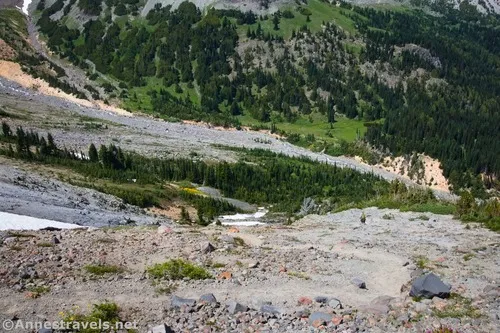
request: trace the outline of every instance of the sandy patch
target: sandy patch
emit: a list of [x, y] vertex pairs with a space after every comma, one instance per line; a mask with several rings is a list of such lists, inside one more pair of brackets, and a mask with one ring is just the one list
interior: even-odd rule
[[57, 88], [52, 87], [45, 81], [39, 78], [35, 78], [23, 72], [19, 64], [11, 61], [0, 60], [0, 76], [17, 83], [26, 88], [32, 89], [41, 94], [59, 97], [82, 106], [91, 107], [98, 107], [104, 110], [114, 112], [126, 116], [133, 116], [133, 114], [125, 110], [115, 106], [107, 105], [101, 101], [91, 102], [86, 100], [80, 99]]
[[[411, 170], [412, 168], [411, 161], [402, 156], [399, 156], [394, 158], [388, 157], [384, 158], [383, 162], [375, 166], [379, 168], [402, 176], [405, 178], [415, 181], [421, 185], [425, 185], [433, 189], [449, 192], [449, 182], [443, 174], [440, 161], [429, 156], [421, 154], [418, 155], [418, 160], [423, 168], [411, 175]], [[357, 162], [363, 159], [356, 157]]]

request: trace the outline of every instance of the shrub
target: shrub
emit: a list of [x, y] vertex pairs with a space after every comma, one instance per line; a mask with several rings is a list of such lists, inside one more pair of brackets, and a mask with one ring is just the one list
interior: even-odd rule
[[102, 276], [108, 274], [115, 274], [123, 272], [123, 268], [113, 265], [104, 265], [98, 264], [100, 265], [88, 265], [84, 266], [84, 268], [87, 272], [98, 276]]
[[[70, 325], [70, 327], [78, 327], [74, 332], [87, 333], [91, 333], [114, 332], [113, 328], [121, 326], [118, 324], [124, 322], [120, 319], [119, 312], [119, 308], [117, 304], [109, 302], [104, 302], [100, 304], [94, 304], [90, 313], [86, 315], [80, 312], [79, 308], [75, 307], [67, 312], [61, 312], [62, 319]], [[110, 327], [106, 330], [99, 327], [103, 323], [108, 323]]]
[[203, 268], [182, 259], [173, 259], [161, 264], [156, 264], [146, 269], [151, 277], [160, 279], [177, 280], [181, 279], [186, 278], [197, 280], [209, 279], [213, 277], [210, 273]]

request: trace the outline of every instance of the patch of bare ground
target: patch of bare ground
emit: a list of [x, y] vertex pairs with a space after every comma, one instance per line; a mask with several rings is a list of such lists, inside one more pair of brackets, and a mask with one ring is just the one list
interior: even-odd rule
[[[495, 332], [500, 328], [497, 309], [500, 304], [498, 281], [500, 275], [499, 252], [500, 235], [478, 227], [469, 228], [448, 216], [411, 213], [371, 208], [365, 211], [367, 218], [366, 224], [359, 223], [360, 209], [325, 216], [309, 215], [291, 226], [273, 225], [252, 227], [230, 228], [213, 226], [201, 228], [172, 225], [168, 227], [142, 227], [30, 232], [2, 235], [3, 244], [0, 248], [0, 321], [14, 317], [24, 320], [57, 320], [59, 312], [78, 306], [84, 310], [91, 304], [108, 300], [116, 303], [129, 314], [128, 320], [138, 320], [140, 333], [165, 322], [174, 332], [235, 331], [309, 332], [316, 322], [309, 320], [320, 313], [328, 318], [316, 327], [328, 332], [421, 332], [428, 328], [446, 325], [462, 332]], [[202, 280], [186, 278], [174, 281], [154, 279], [147, 271], [152, 265], [180, 258], [203, 269], [214, 278]], [[431, 270], [452, 287], [453, 298], [426, 300], [411, 299], [408, 294], [409, 282]], [[101, 276], [91, 273], [89, 267], [119, 267]], [[48, 292], [33, 299], [28, 292], [39, 286], [47, 287]], [[212, 292], [218, 303], [203, 304], [198, 297]], [[360, 289], [353, 281], [355, 277], [366, 283], [366, 289]], [[235, 312], [230, 301], [237, 301], [242, 308]], [[188, 300], [172, 298], [173, 294]]]

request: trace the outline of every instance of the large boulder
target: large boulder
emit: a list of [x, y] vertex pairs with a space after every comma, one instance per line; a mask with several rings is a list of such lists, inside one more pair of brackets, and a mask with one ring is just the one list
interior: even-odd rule
[[448, 298], [450, 295], [451, 286], [444, 283], [439, 277], [432, 273], [430, 273], [416, 279], [413, 283], [410, 292], [410, 296], [415, 297], [419, 297], [431, 299], [432, 297]]
[[233, 300], [230, 300], [227, 304], [227, 308], [229, 313], [231, 314], [235, 314], [241, 312], [246, 312], [248, 309], [248, 307], [237, 302]]
[[171, 298], [170, 303], [171, 307], [176, 308], [180, 308], [183, 306], [193, 306], [196, 304], [196, 300], [194, 299], [192, 299], [182, 298], [175, 295], [174, 294]]

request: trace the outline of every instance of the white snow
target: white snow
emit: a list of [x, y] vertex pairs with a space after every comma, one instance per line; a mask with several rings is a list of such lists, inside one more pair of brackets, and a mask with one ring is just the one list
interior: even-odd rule
[[263, 208], [259, 207], [259, 209], [256, 213], [252, 214], [237, 214], [220, 216], [220, 221], [222, 225], [231, 226], [247, 226], [264, 225], [265, 223], [257, 221], [259, 219], [267, 214], [268, 210]]
[[221, 224], [227, 226], [252, 226], [261, 225], [265, 225], [265, 223], [257, 221], [238, 221], [240, 222], [234, 221], [221, 221]]
[[32, 0], [24, 0], [23, 5], [22, 11], [27, 15], [28, 15], [28, 6], [31, 4]]
[[67, 229], [81, 228], [83, 227], [75, 224], [64, 223], [45, 219], [41, 219], [28, 216], [13, 214], [4, 212], [0, 212], [0, 230], [37, 230], [49, 227], [53, 227], [63, 229]]
[[260, 210], [253, 214], [239, 214], [241, 213], [230, 215], [226, 215], [219, 217], [223, 220], [221, 221], [224, 225], [224, 221], [229, 220], [241, 220], [254, 219], [258, 219], [264, 216], [269, 211], [265, 210]]

